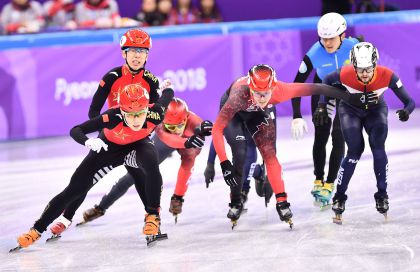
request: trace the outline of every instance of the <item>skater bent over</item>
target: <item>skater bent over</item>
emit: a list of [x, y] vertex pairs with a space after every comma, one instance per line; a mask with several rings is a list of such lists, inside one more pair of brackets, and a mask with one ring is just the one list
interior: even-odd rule
[[[414, 102], [408, 94], [399, 78], [393, 71], [386, 67], [377, 65], [379, 57], [378, 51], [371, 43], [363, 42], [355, 45], [352, 49], [350, 55], [352, 66], [345, 66], [340, 70], [329, 75], [324, 79], [324, 83], [331, 85], [341, 85], [341, 88], [346, 89], [354, 95], [363, 94], [362, 100], [364, 104], [360, 107], [356, 107], [344, 101], [340, 102], [338, 109], [341, 121], [341, 126], [348, 149], [347, 153], [341, 164], [338, 176], [337, 190], [333, 198], [333, 210], [336, 215], [334, 222], [341, 224], [341, 216], [345, 209], [345, 203], [347, 199], [346, 191], [351, 177], [360, 158], [365, 146], [362, 132], [364, 128], [368, 135], [369, 143], [373, 155], [374, 167], [378, 190], [374, 195], [378, 212], [386, 216], [389, 207], [387, 189], [388, 158], [385, 149], [385, 142], [388, 131], [387, 117], [388, 113], [388, 108], [383, 96], [386, 89], [390, 88], [404, 104], [404, 108], [397, 111], [400, 121], [407, 121], [415, 106]], [[316, 114], [319, 121], [327, 118], [325, 107], [325, 99], [321, 100], [320, 107], [321, 111]]]
[[[114, 168], [124, 164], [131, 175], [135, 177], [135, 185], [146, 211], [145, 224], [142, 232], [147, 235], [157, 235], [160, 231], [160, 219], [159, 215], [162, 180], [158, 165], [156, 149], [148, 137], [158, 124], [162, 121], [164, 109], [167, 107], [173, 96], [173, 89], [165, 89], [159, 101], [149, 108], [149, 92], [139, 84], [132, 84], [127, 86], [119, 93], [119, 107], [109, 109], [105, 113], [72, 128], [70, 134], [75, 141], [87, 147], [91, 150], [72, 176], [69, 185], [49, 202], [41, 216], [29, 231], [19, 236], [17, 249], [29, 246], [38, 240], [49, 224], [62, 213], [70, 203], [85, 194], [104, 176]], [[88, 138], [86, 134], [98, 131], [102, 130], [98, 138]]]
[[[257, 164], [257, 150], [255, 143], [246, 127], [246, 123], [238, 113], [231, 120], [224, 130], [224, 135], [232, 151], [232, 161], [234, 168], [239, 172], [240, 183], [236, 186], [231, 187], [231, 199], [230, 208], [227, 217], [235, 221], [239, 219], [241, 213], [248, 199], [251, 179], [255, 178], [255, 188], [258, 195], [265, 198], [265, 203], [267, 205], [273, 193], [270, 185], [265, 174], [265, 168], [264, 164]], [[210, 146], [206, 168], [204, 174], [207, 187], [213, 181], [215, 174], [214, 165], [216, 156], [213, 141]], [[276, 107], [271, 105], [267, 109], [267, 113], [276, 127]], [[222, 96], [220, 102], [221, 109], [229, 97], [230, 92], [230, 87]]]
[[276, 140], [274, 122], [266, 112], [270, 105], [275, 105], [295, 97], [316, 94], [323, 94], [336, 98], [348, 100], [349, 102], [359, 104], [358, 98], [349, 100], [351, 97], [348, 92], [343, 92], [335, 88], [326, 85], [318, 84], [292, 83], [285, 83], [277, 80], [274, 70], [270, 66], [263, 64], [254, 66], [250, 69], [247, 76], [239, 78], [231, 85], [228, 99], [220, 111], [215, 122], [213, 130], [213, 138], [214, 146], [220, 160], [223, 175], [226, 183], [232, 187], [240, 185], [240, 171], [243, 169], [235, 169], [226, 154], [223, 136], [223, 131], [232, 119], [237, 114], [245, 121], [246, 126], [262, 156], [267, 168], [267, 176], [276, 197], [276, 207], [281, 220], [287, 222], [291, 225], [292, 214], [285, 190], [282, 175], [281, 166], [276, 156], [276, 152], [275, 148]]
[[[188, 187], [188, 181], [191, 176], [196, 157], [198, 156], [204, 143], [204, 137], [211, 135], [212, 125], [211, 121], [204, 121], [193, 112], [189, 110], [186, 102], [179, 98], [174, 98], [168, 106], [163, 122], [156, 129], [156, 133], [152, 138], [158, 154], [158, 162], [161, 163], [176, 150], [177, 150], [181, 157], [181, 165], [178, 171], [177, 181], [174, 193], [171, 199], [169, 211], [175, 216], [177, 222], [177, 215], [181, 213], [184, 200], [184, 196]], [[128, 173], [125, 177], [121, 179], [114, 185], [109, 193], [103, 197], [99, 204], [85, 211], [83, 215], [86, 222], [91, 221], [103, 215], [108, 208], [118, 199], [126, 193], [127, 191], [135, 182], [134, 178]]]

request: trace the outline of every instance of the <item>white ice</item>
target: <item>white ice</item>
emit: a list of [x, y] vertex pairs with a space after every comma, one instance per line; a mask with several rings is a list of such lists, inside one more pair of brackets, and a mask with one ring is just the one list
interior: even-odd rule
[[[314, 205], [310, 193], [314, 178], [311, 158], [313, 129], [299, 143], [290, 139], [290, 118], [279, 118], [278, 155], [283, 166], [286, 188], [293, 213], [294, 229], [290, 230], [287, 224], [279, 220], [273, 198], [266, 209], [263, 199], [256, 195], [253, 181], [247, 206], [249, 211], [241, 217], [235, 230], [231, 231], [231, 223], [226, 217], [229, 199], [228, 187], [223, 181], [218, 165], [216, 181], [206, 190], [203, 176], [208, 150], [207, 144], [197, 162], [185, 200], [183, 211], [175, 226], [173, 216], [167, 211], [173, 191], [180, 157], [176, 154], [160, 165], [165, 183], [161, 202], [162, 210], [162, 231], [168, 234], [169, 240], [160, 241], [153, 247], [147, 248], [142, 232], [144, 213], [139, 197], [133, 188], [110, 208], [103, 217], [82, 227], [71, 226], [58, 241], [46, 244], [45, 240], [49, 237], [49, 230], [32, 247], [9, 255], [8, 250], [16, 245], [16, 236], [29, 229], [42, 212], [48, 201], [66, 186], [74, 170], [83, 158], [87, 151], [67, 137], [0, 143], [0, 259], [0, 271], [257, 271], [420, 271], [420, 113], [418, 109], [406, 123], [399, 122], [394, 114], [390, 114], [389, 134], [386, 145], [389, 161], [389, 178], [388, 191], [390, 198], [390, 206], [388, 223], [376, 210], [373, 196], [376, 186], [371, 153], [367, 144], [349, 187], [343, 225], [332, 224], [332, 210], [320, 212]], [[76, 214], [73, 222], [79, 222], [84, 210], [98, 203], [124, 170], [118, 168], [91, 190], [86, 200]], [[306, 117], [309, 127], [312, 122]]]

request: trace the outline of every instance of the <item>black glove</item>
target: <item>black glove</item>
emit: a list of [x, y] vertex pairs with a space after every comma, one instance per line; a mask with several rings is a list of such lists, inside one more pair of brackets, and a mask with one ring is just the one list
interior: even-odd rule
[[379, 96], [374, 92], [370, 92], [366, 94], [366, 97], [368, 105], [374, 105], [378, 104], [379, 100]]
[[322, 126], [328, 122], [328, 113], [325, 104], [320, 104], [315, 110], [312, 119], [315, 126]]
[[200, 126], [200, 136], [210, 136], [212, 132], [213, 124], [211, 121], [207, 120], [206, 120], [202, 122]]
[[403, 109], [399, 110], [396, 112], [398, 115], [400, 121], [404, 122], [408, 120], [409, 118], [409, 114], [410, 114], [407, 110]]
[[185, 148], [201, 148], [204, 144], [204, 139], [200, 136], [196, 135], [192, 135], [192, 136], [188, 138], [186, 142], [184, 144]]
[[352, 105], [361, 108], [363, 108], [370, 105], [374, 105], [378, 104], [379, 100], [379, 96], [374, 92], [370, 92], [366, 94], [366, 95], [362, 93], [350, 94], [350, 98], [348, 102]]
[[214, 164], [208, 162], [207, 165], [207, 166], [204, 172], [205, 180], [206, 184], [206, 188], [208, 188], [210, 183], [214, 181], [215, 172], [214, 168]]
[[238, 185], [238, 176], [236, 170], [233, 166], [231, 162], [228, 160], [224, 160], [226, 161], [221, 162], [220, 166], [221, 165], [223, 176], [227, 185], [232, 187]]

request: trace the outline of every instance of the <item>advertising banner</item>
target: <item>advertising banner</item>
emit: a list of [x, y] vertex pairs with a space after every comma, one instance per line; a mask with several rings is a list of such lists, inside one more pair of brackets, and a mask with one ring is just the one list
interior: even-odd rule
[[[88, 119], [88, 111], [91, 100], [103, 75], [113, 68], [125, 64], [117, 43], [107, 44], [77, 45], [6, 50], [0, 52], [0, 140], [17, 139], [63, 135], [67, 135], [72, 127]], [[267, 31], [243, 34], [217, 35], [155, 39], [145, 67], [161, 80], [168, 78], [174, 83], [176, 95], [186, 100], [191, 110], [203, 118], [214, 121], [218, 113], [220, 97], [229, 87], [235, 79], [246, 74], [249, 68], [258, 63], [270, 64], [275, 68], [279, 80], [289, 82], [293, 81], [302, 58], [307, 50], [308, 41], [302, 41], [302, 31]], [[354, 27], [354, 35], [364, 34], [365, 40], [374, 43], [378, 48], [380, 57], [379, 63], [393, 69], [401, 78], [403, 83], [418, 105], [420, 105], [420, 55], [416, 53], [420, 43], [415, 37], [420, 33], [419, 24], [370, 25]], [[389, 90], [386, 94], [386, 101], [392, 109], [402, 108], [402, 102]], [[279, 116], [291, 116], [291, 103], [287, 101], [277, 106]], [[306, 98], [302, 100], [302, 114], [310, 114], [310, 99]]]

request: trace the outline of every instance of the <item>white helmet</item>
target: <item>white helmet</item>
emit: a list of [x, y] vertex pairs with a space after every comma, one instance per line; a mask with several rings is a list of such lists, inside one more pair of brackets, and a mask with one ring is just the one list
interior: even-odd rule
[[347, 28], [347, 24], [345, 18], [341, 15], [337, 13], [332, 12], [326, 14], [322, 16], [318, 22], [317, 29], [319, 38], [333, 38], [342, 34]]
[[353, 66], [357, 68], [364, 68], [368, 67], [375, 66], [379, 58], [379, 54], [377, 48], [372, 45], [371, 43], [367, 42], [362, 42], [355, 45], [354, 45], [350, 52], [350, 59]]

